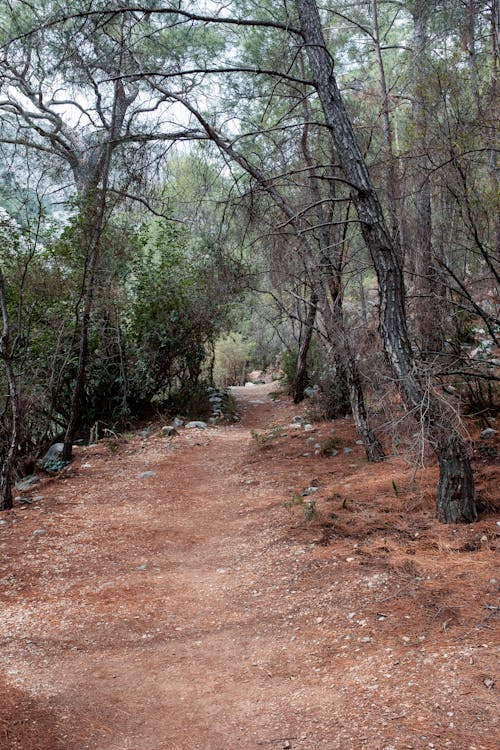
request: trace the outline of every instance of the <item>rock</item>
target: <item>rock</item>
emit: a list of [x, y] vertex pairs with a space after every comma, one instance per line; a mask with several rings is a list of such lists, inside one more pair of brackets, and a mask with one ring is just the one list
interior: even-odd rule
[[296, 430], [301, 430], [302, 426], [300, 423], [292, 423], [290, 424], [289, 424], [287, 429]]
[[309, 486], [300, 492], [300, 496], [304, 497], [308, 496], [318, 491], [319, 488], [315, 486]]
[[321, 449], [321, 444], [319, 443], [315, 443], [314, 445], [314, 449], [319, 450]]
[[303, 424], [304, 421], [302, 417], [297, 415], [293, 417], [291, 421], [292, 424], [299, 424], [299, 425]]
[[308, 439], [307, 437], [306, 444], [309, 445], [314, 445], [316, 441], [314, 437], [309, 437]]
[[304, 426], [304, 431], [308, 432], [313, 431], [315, 431], [315, 429], [312, 424], [306, 423]]
[[353, 452], [354, 451], [350, 448], [346, 447], [343, 449], [343, 453], [345, 454], [349, 454]]
[[364, 445], [363, 440], [357, 440], [355, 445], [362, 446]]
[[480, 433], [480, 438], [483, 439], [490, 439], [497, 435], [497, 431], [495, 429], [491, 428], [487, 428]]
[[64, 443], [54, 443], [48, 450], [40, 462], [42, 467], [54, 461], [58, 461], [61, 457], [64, 447]]
[[47, 534], [48, 533], [46, 529], [40, 528], [33, 531], [33, 536], [42, 536]]
[[304, 389], [304, 395], [308, 398], [312, 398], [318, 394], [319, 390], [319, 386], [314, 385], [316, 386], [310, 386]]
[[156, 473], [157, 472], [150, 470], [139, 473], [136, 478], [142, 479], [154, 477]]
[[167, 437], [171, 437], [175, 436], [179, 434], [176, 428], [172, 425], [170, 425], [162, 427], [162, 434]]
[[220, 396], [214, 395], [210, 397], [209, 396], [208, 402], [214, 405], [218, 405], [222, 404], [223, 400]]
[[209, 426], [206, 422], [198, 420], [194, 420], [196, 421], [191, 421], [185, 424], [186, 429], [205, 429]]
[[177, 428], [178, 428], [184, 425], [184, 420], [180, 418], [176, 417], [173, 421], [173, 425]]
[[333, 457], [337, 455], [338, 455], [338, 450], [334, 449], [332, 450], [330, 455]]
[[29, 489], [40, 481], [40, 478], [34, 475], [29, 475], [16, 484], [15, 486], [18, 491], [24, 491]]

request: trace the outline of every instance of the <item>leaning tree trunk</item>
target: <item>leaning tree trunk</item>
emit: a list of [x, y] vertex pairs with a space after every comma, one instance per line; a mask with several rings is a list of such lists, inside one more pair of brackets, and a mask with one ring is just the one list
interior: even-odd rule
[[12, 494], [14, 464], [18, 445], [19, 403], [10, 347], [10, 326], [6, 300], [4, 276], [0, 269], [0, 305], [2, 316], [2, 334], [0, 338], [0, 358], [3, 360], [7, 383], [9, 409], [10, 413], [10, 426], [5, 453], [0, 472], [0, 511], [12, 508], [13, 503]]
[[440, 401], [430, 389], [425, 387], [423, 377], [419, 374], [414, 359], [407, 326], [403, 274], [399, 254], [387, 227], [378, 196], [372, 184], [365, 161], [358, 144], [335, 78], [333, 61], [326, 48], [319, 14], [315, 0], [295, 0], [314, 83], [320, 99], [326, 122], [330, 130], [344, 173], [352, 188], [352, 196], [361, 225], [363, 236], [377, 274], [380, 300], [380, 328], [388, 361], [397, 380], [403, 401], [408, 411], [419, 414], [425, 426], [429, 441], [438, 459], [440, 475], [437, 502], [438, 520], [445, 522], [471, 522], [477, 515], [471, 466], [465, 443], [455, 423], [453, 410], [446, 402]]
[[313, 292], [309, 301], [306, 319], [302, 327], [295, 374], [292, 389], [294, 404], [300, 403], [304, 398], [304, 391], [307, 384], [307, 359], [313, 333], [316, 317], [318, 299], [315, 293]]

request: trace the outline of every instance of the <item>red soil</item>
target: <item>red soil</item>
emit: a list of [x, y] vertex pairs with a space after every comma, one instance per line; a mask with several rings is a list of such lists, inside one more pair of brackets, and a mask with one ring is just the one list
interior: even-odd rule
[[[30, 493], [44, 498], [4, 514], [0, 532], [2, 568], [0, 750], [220, 750], [260, 748], [310, 750], [392, 750], [413, 749], [492, 750], [498, 746], [496, 663], [499, 570], [495, 568], [495, 550], [500, 529], [492, 513], [469, 527], [442, 527], [433, 518], [434, 469], [422, 472], [414, 483], [413, 468], [394, 457], [379, 465], [367, 465], [348, 419], [334, 424], [341, 446], [335, 459], [315, 455], [302, 432], [285, 429], [297, 409], [285, 400], [272, 401], [268, 386], [237, 390], [243, 413], [241, 425], [184, 432], [166, 440], [159, 431], [79, 450], [73, 464], [55, 479], [45, 479]], [[494, 459], [480, 458], [482, 498], [498, 498], [500, 471]], [[303, 506], [283, 507], [286, 501], [312, 483], [318, 484], [313, 519], [307, 522]], [[272, 424], [285, 428], [267, 441], [251, 439], [252, 428], [265, 433]], [[333, 425], [316, 424], [323, 440]], [[138, 479], [138, 473], [152, 469], [156, 476]]]

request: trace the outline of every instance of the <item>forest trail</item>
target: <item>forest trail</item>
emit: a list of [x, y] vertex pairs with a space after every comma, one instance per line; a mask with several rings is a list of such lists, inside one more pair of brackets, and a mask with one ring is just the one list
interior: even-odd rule
[[[376, 466], [366, 465], [348, 419], [334, 425], [340, 440], [351, 448], [334, 459], [313, 455], [303, 431], [286, 429], [297, 409], [284, 398], [272, 399], [270, 385], [235, 389], [242, 416], [240, 425], [182, 431], [178, 438], [164, 439], [159, 431], [80, 450], [73, 464], [56, 479], [46, 480], [35, 491], [44, 498], [5, 514], [0, 530], [2, 568], [0, 750], [282, 750], [401, 750], [405, 748], [480, 750], [497, 748], [495, 716], [494, 543], [493, 520], [455, 530], [434, 523], [428, 501], [410, 496], [411, 470], [395, 458]], [[300, 506], [287, 511], [284, 501], [314, 483], [317, 515], [308, 523]], [[250, 431], [268, 431], [273, 424], [284, 428], [261, 447]], [[312, 434], [324, 437], [332, 426], [322, 423]], [[413, 497], [413, 514], [402, 513]]]

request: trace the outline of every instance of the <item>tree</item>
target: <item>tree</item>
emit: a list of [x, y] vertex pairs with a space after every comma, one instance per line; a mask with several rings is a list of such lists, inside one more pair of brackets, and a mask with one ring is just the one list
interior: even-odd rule
[[[92, 312], [96, 269], [99, 263], [103, 230], [112, 205], [109, 200], [110, 193], [121, 193], [117, 185], [113, 185], [113, 157], [119, 149], [129, 149], [134, 144], [146, 145], [151, 142], [171, 142], [188, 135], [184, 129], [169, 132], [164, 126], [164, 97], [149, 101], [141, 91], [136, 54], [148, 53], [138, 49], [136, 41], [138, 17], [133, 13], [122, 13], [117, 21], [113, 16], [103, 20], [97, 16], [54, 25], [40, 24], [35, 33], [23, 34], [26, 25], [25, 8], [11, 14], [4, 58], [0, 67], [0, 85], [3, 91], [0, 107], [2, 115], [1, 142], [55, 157], [72, 173], [79, 216], [75, 240], [79, 245], [82, 273], [80, 298], [75, 311], [79, 342], [78, 355], [64, 444], [63, 458], [69, 461], [80, 414], [88, 355], [89, 324]], [[37, 7], [33, 6], [32, 21], [36, 21]], [[86, 4], [78, 4], [75, 10], [86, 9]]]
[[335, 78], [333, 61], [325, 45], [320, 18], [315, 0], [295, 0], [315, 86], [343, 169], [352, 190], [352, 197], [378, 278], [381, 311], [380, 328], [387, 357], [398, 383], [406, 409], [420, 417], [426, 428], [430, 443], [438, 458], [440, 474], [437, 498], [437, 517], [444, 522], [470, 522], [477, 516], [472, 473], [466, 446], [455, 422], [455, 415], [447, 403], [437, 398], [431, 388], [425, 386], [424, 373], [419, 372], [412, 350], [406, 320], [404, 284], [400, 255], [386, 224], [379, 200], [371, 181], [365, 161], [359, 147]]

